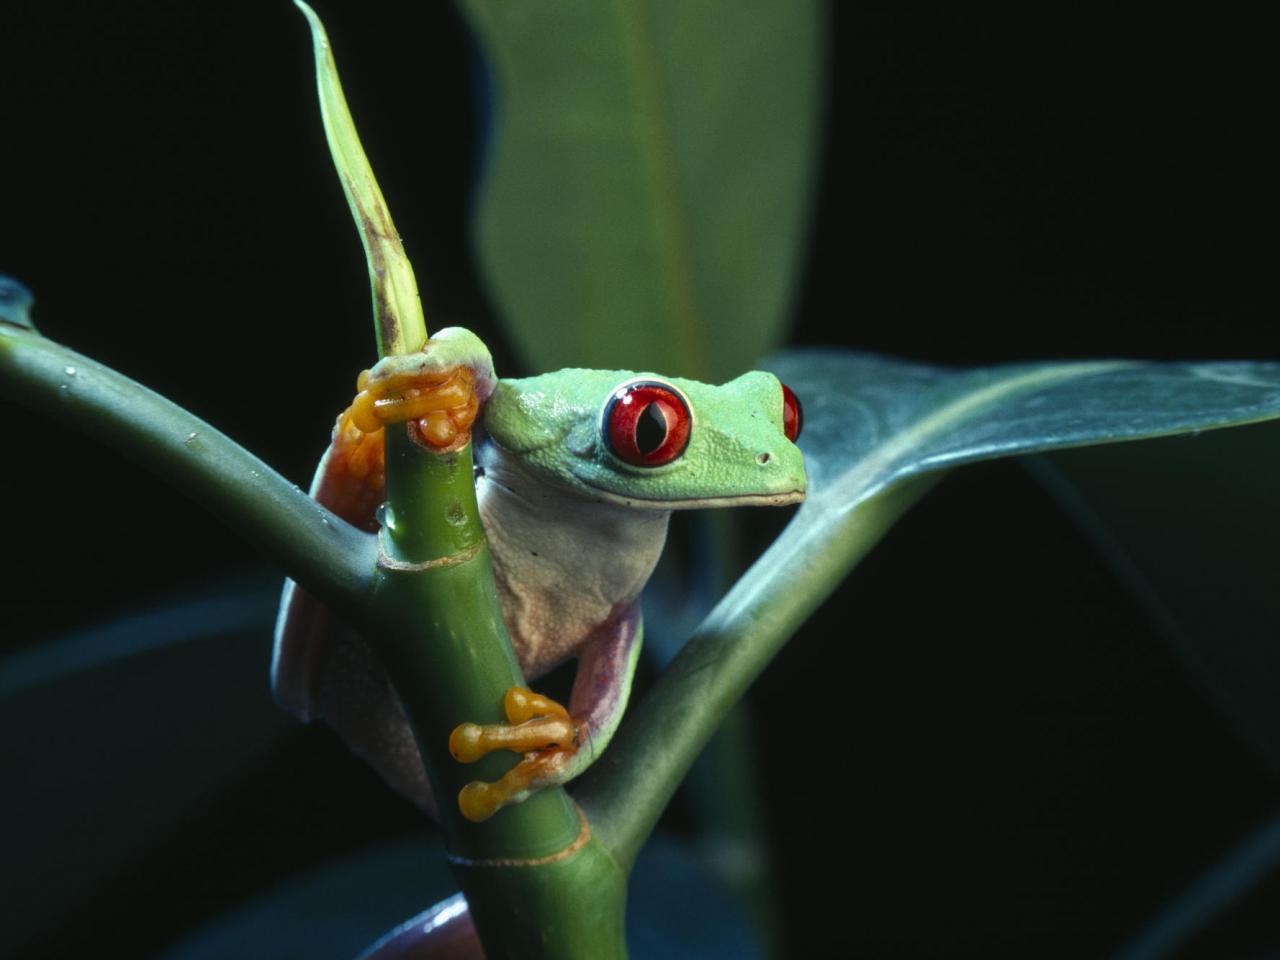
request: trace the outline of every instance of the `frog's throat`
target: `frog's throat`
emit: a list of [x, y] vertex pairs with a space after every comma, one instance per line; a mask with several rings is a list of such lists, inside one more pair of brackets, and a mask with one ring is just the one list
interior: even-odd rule
[[670, 511], [629, 509], [593, 498], [581, 489], [546, 483], [495, 444], [486, 444], [477, 450], [477, 460], [484, 472], [478, 484], [478, 503], [491, 551], [495, 576], [509, 631], [527, 678], [533, 679], [579, 651], [609, 619], [630, 607], [648, 579], [665, 543]]
[[583, 485], [591, 490], [591, 494], [603, 502], [634, 509], [674, 510], [744, 506], [783, 506], [802, 502], [805, 498], [805, 491], [798, 490], [781, 493], [761, 494], [748, 494], [703, 498], [691, 498], [671, 500], [659, 500], [624, 496], [608, 491], [582, 480]]

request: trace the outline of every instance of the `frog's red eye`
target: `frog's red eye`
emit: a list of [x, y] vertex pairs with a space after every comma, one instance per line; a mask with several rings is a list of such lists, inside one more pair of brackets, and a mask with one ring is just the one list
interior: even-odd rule
[[615, 391], [604, 411], [602, 434], [612, 453], [624, 462], [638, 466], [653, 467], [667, 464], [678, 458], [688, 445], [692, 418], [684, 398], [669, 386], [654, 381], [641, 381], [628, 384]]
[[796, 394], [786, 385], [782, 383], [783, 401], [783, 426], [786, 437], [793, 443], [797, 441], [801, 433], [803, 425], [803, 408]]

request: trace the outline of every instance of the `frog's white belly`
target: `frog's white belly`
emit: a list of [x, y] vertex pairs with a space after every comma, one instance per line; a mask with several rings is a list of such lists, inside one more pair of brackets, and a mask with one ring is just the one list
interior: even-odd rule
[[492, 552], [494, 571], [504, 616], [517, 656], [528, 679], [535, 678], [577, 653], [604, 624], [612, 624], [632, 606], [657, 562], [667, 534], [668, 510], [636, 510], [586, 499], [531, 478], [491, 441], [476, 452], [485, 473], [477, 481], [478, 504]]

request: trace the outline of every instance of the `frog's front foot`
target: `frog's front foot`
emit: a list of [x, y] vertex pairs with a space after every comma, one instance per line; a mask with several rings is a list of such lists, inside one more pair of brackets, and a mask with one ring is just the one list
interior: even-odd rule
[[483, 725], [464, 723], [455, 728], [450, 737], [449, 746], [453, 757], [463, 763], [473, 762], [493, 751], [504, 749], [524, 754], [524, 758], [497, 782], [472, 781], [464, 786], [458, 797], [459, 808], [467, 819], [476, 822], [486, 820], [504, 806], [521, 802], [535, 791], [570, 779], [585, 736], [585, 723], [574, 718], [559, 703], [521, 687], [511, 687], [503, 699], [508, 723]]
[[384, 369], [381, 377], [375, 379], [378, 368], [362, 373], [357, 383], [358, 393], [350, 408], [351, 420], [358, 429], [367, 434], [377, 433], [390, 423], [409, 422], [412, 439], [436, 452], [446, 452], [462, 448], [467, 441], [479, 408], [474, 375], [468, 367], [459, 366], [448, 370]]
[[428, 341], [421, 352], [387, 357], [357, 379], [358, 393], [348, 411], [351, 424], [364, 434], [375, 434], [391, 423], [408, 422], [412, 440], [437, 453], [456, 451], [466, 445], [481, 403], [488, 398], [496, 381], [487, 349], [473, 334], [460, 328], [449, 328]]

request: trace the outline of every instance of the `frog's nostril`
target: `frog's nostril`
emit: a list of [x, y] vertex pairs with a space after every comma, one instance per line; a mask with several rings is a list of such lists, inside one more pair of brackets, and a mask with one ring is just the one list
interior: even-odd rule
[[767, 452], [762, 452], [756, 458], [758, 463], [762, 465], [767, 464], [771, 458], [771, 454]]

